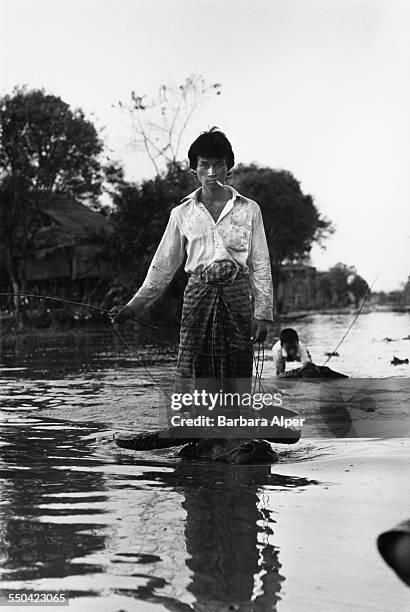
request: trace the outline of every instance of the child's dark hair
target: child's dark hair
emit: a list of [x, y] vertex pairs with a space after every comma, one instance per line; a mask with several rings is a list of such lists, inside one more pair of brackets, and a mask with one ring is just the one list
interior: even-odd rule
[[198, 157], [224, 159], [226, 162], [229, 171], [234, 165], [234, 156], [231, 144], [225, 135], [217, 127], [213, 127], [208, 131], [203, 132], [191, 145], [188, 152], [188, 156], [191, 169], [196, 170], [198, 162]]
[[280, 340], [282, 344], [285, 344], [290, 343], [288, 344], [294, 343], [299, 341], [299, 338], [297, 332], [292, 328], [285, 328], [287, 329], [283, 329], [280, 333]]

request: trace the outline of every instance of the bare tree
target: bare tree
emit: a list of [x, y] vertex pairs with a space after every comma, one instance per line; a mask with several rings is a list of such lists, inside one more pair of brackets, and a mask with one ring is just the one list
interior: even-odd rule
[[132, 118], [135, 137], [131, 143], [138, 149], [144, 150], [154, 167], [156, 174], [160, 173], [161, 168], [177, 162], [182, 140], [186, 129], [194, 113], [212, 94], [221, 95], [221, 83], [208, 84], [201, 75], [190, 75], [181, 85], [167, 84], [161, 84], [156, 98], [147, 101], [147, 95], [138, 95], [135, 91], [131, 92], [130, 101], [126, 103], [119, 101], [118, 106], [128, 112]]

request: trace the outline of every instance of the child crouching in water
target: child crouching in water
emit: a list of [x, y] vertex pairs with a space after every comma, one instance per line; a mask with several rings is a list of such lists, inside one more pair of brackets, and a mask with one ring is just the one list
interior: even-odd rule
[[286, 362], [290, 362], [295, 361], [300, 362], [302, 366], [311, 361], [311, 357], [308, 350], [306, 348], [299, 340], [296, 330], [290, 328], [286, 328], [281, 331], [279, 340], [272, 346], [272, 353], [277, 375], [283, 374], [286, 369]]

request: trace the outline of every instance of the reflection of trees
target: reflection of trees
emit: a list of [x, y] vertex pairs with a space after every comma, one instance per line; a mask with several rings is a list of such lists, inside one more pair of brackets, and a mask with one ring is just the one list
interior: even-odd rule
[[[94, 505], [96, 501], [106, 501], [106, 496], [97, 497], [91, 493], [104, 491], [105, 485], [102, 474], [84, 471], [79, 479], [78, 473], [67, 469], [55, 469], [61, 466], [72, 465], [78, 438], [78, 431], [52, 429], [52, 437], [47, 431], [21, 425], [3, 428], [1, 441], [7, 445], [0, 447], [0, 476], [6, 483], [1, 494], [3, 503], [0, 507], [1, 564], [3, 580], [30, 580], [42, 578], [59, 578], [70, 575], [102, 571], [101, 567], [85, 563], [72, 565], [72, 558], [83, 557], [105, 548], [105, 537], [92, 531], [105, 527], [105, 523], [99, 524], [97, 515], [94, 523], [89, 521], [89, 515], [96, 515], [101, 511], [89, 508], [73, 509], [69, 503]], [[64, 521], [67, 515], [77, 515], [75, 524]], [[76, 465], [81, 465], [81, 457], [77, 455]], [[85, 516], [86, 522], [81, 522], [81, 516]], [[90, 433], [85, 426], [84, 433]], [[53, 509], [52, 504], [60, 504]]]

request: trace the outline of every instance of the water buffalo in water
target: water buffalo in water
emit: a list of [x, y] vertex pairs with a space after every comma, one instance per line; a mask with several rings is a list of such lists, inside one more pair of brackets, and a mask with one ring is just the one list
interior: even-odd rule
[[[149, 432], [143, 432], [136, 434], [114, 434], [114, 441], [119, 447], [137, 451], [183, 446], [178, 455], [182, 457], [193, 459], [206, 459], [236, 464], [263, 463], [273, 463], [278, 460], [278, 456], [272, 449], [269, 443], [292, 444], [298, 442], [302, 433], [292, 427], [274, 426], [270, 425], [254, 431], [261, 435], [257, 438], [231, 437], [217, 438], [215, 428], [209, 428], [209, 435], [206, 427], [201, 429], [201, 438], [190, 436], [186, 429], [184, 437], [182, 435], [182, 427], [170, 427], [159, 431]], [[276, 415], [291, 419], [299, 416], [292, 410], [278, 407]], [[258, 412], [255, 416], [261, 415], [265, 418], [265, 413]], [[198, 434], [198, 429], [192, 431]]]
[[309, 362], [301, 367], [291, 370], [280, 375], [281, 378], [302, 378], [327, 379], [331, 379], [348, 378], [348, 376], [338, 372], [332, 370], [326, 366], [319, 366], [311, 362]]
[[202, 439], [186, 445], [178, 452], [178, 456], [193, 459], [206, 459], [234, 464], [269, 463], [276, 463], [279, 459], [277, 454], [266, 440], [254, 439]]

